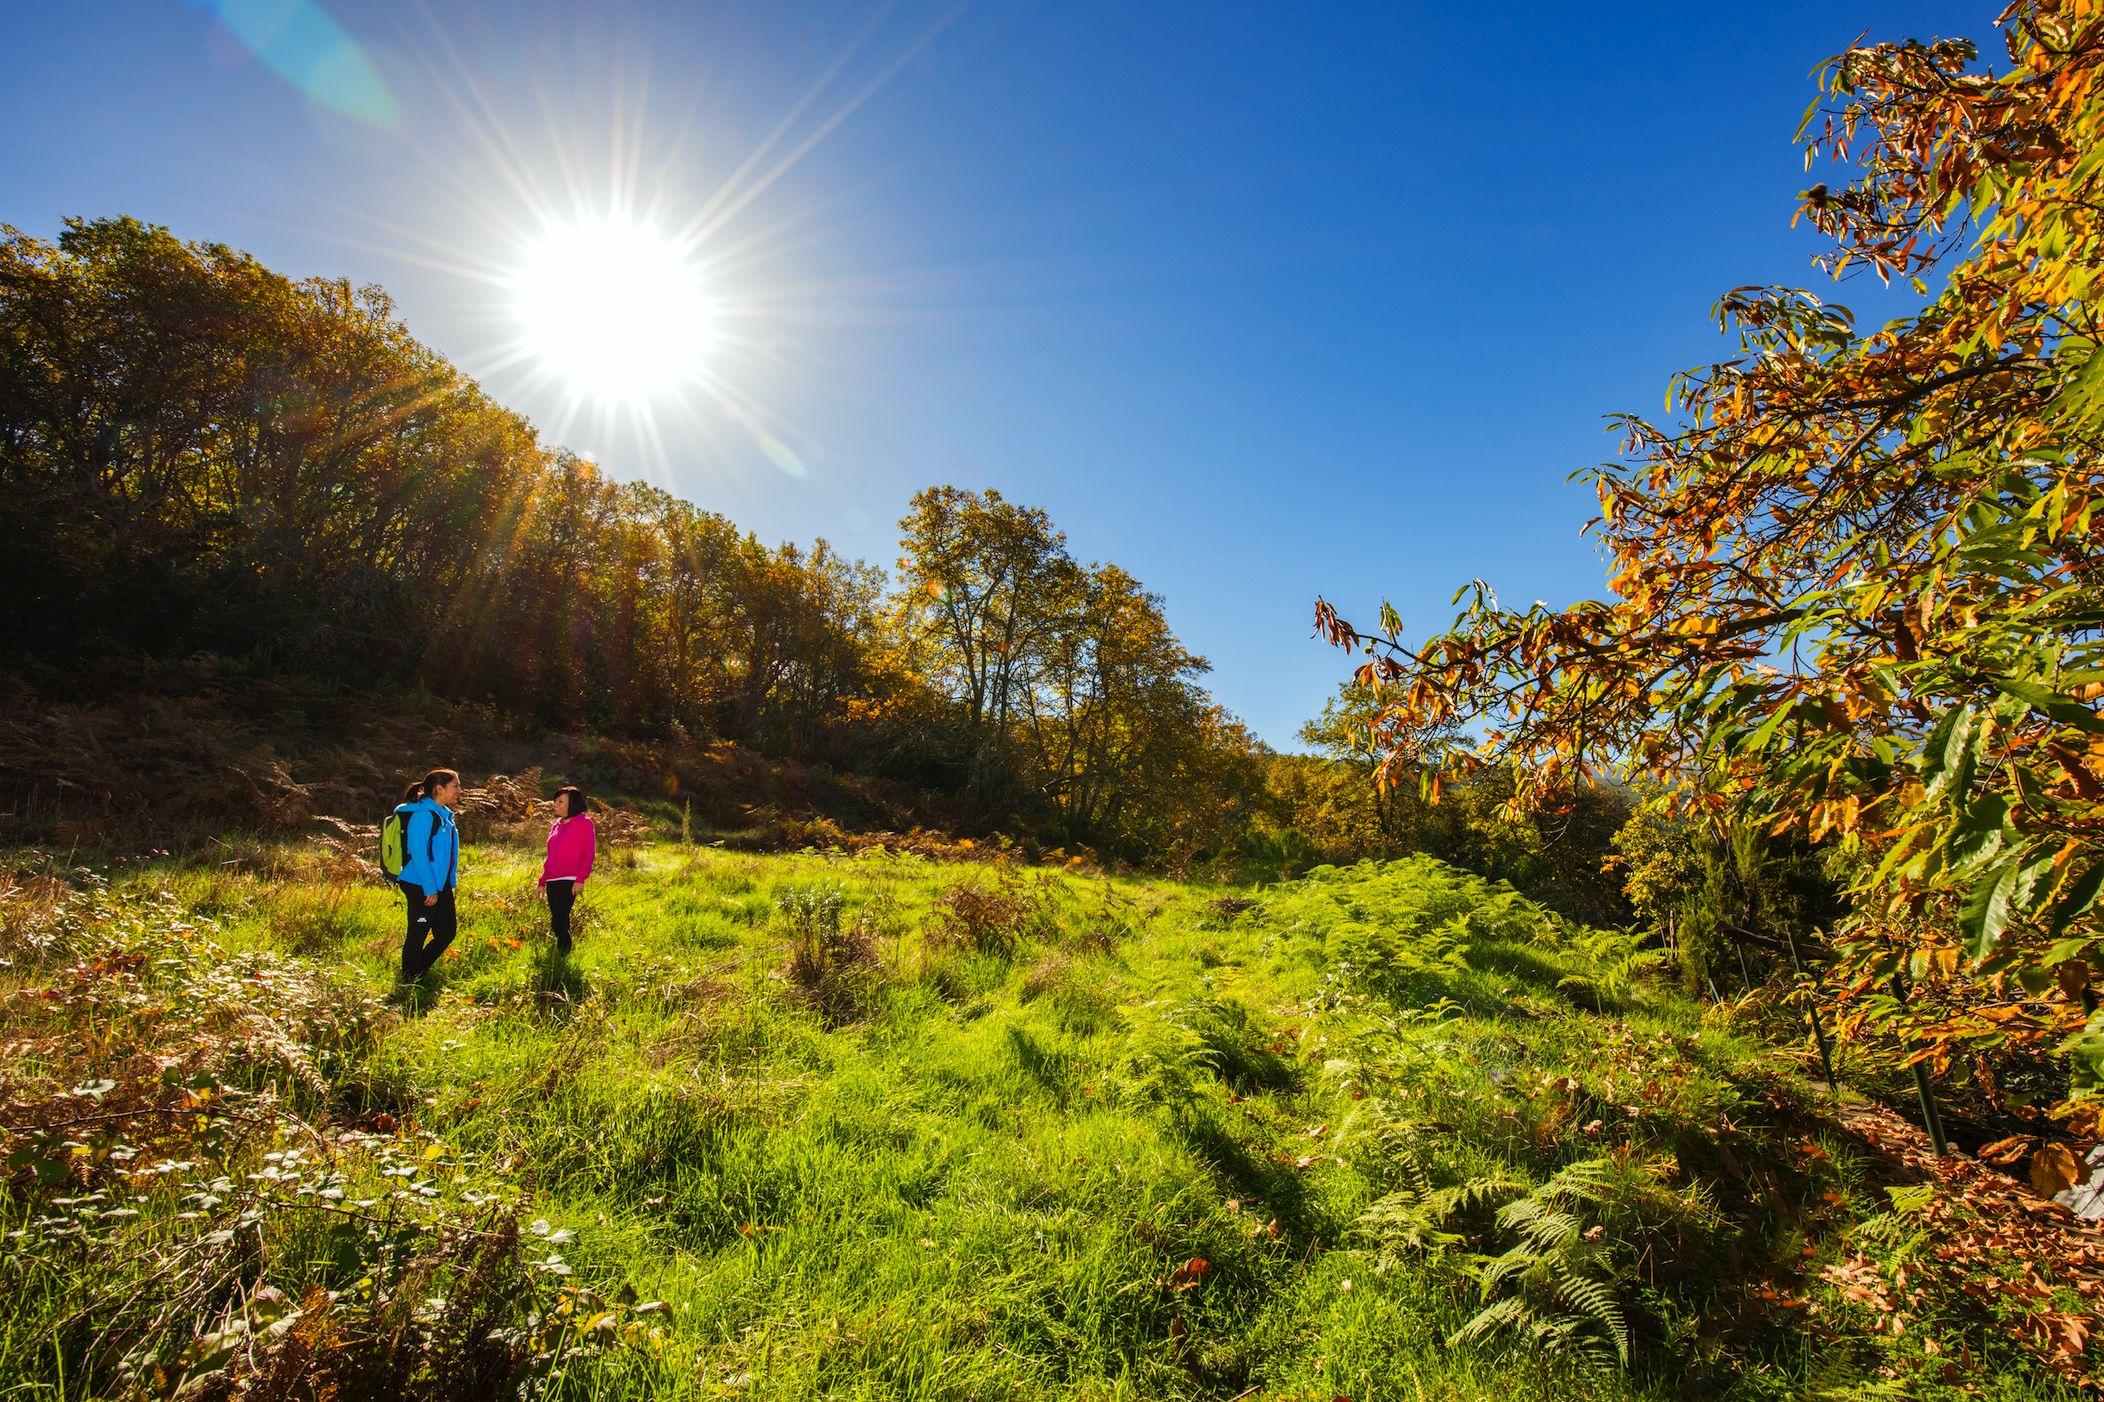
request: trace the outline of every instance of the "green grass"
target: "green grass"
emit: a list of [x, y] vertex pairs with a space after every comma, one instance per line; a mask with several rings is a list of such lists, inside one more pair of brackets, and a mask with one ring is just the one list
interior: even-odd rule
[[[1906, 1377], [1913, 1396], [1941, 1395], [1922, 1339], [1968, 1340], [1969, 1381], [2007, 1399], [2062, 1396], [1961, 1299], [1926, 1307], [1906, 1340], [1799, 1269], [1846, 1259], [1894, 1217], [1876, 1174], [1820, 1124], [1793, 1057], [1742, 1042], [1666, 991], [1635, 986], [1579, 1012], [1558, 983], [1604, 967], [1533, 906], [1427, 861], [1315, 876], [1237, 914], [1210, 904], [1228, 892], [1153, 880], [810, 854], [763, 858], [662, 846], [608, 859], [580, 897], [574, 957], [554, 957], [526, 851], [484, 846], [466, 854], [460, 941], [419, 991], [394, 994], [401, 899], [264, 851], [216, 868], [147, 867], [54, 906], [31, 890], [11, 898], [0, 977], [13, 1176], [0, 1199], [11, 1287], [0, 1300], [0, 1394], [77, 1399], [171, 1390], [185, 1379], [181, 1341], [247, 1315], [257, 1342], [188, 1349], [189, 1378], [286, 1355], [270, 1319], [306, 1320], [286, 1336], [341, 1369], [338, 1395], [473, 1395], [470, 1307], [514, 1330], [526, 1394], [548, 1397], [1418, 1399], [1796, 1397]], [[1542, 1331], [1449, 1342], [1485, 1305], [1475, 1272], [1518, 1239], [1494, 1215], [1572, 1164], [1598, 1162], [1614, 1189], [1571, 1219], [1601, 1230], [1538, 1266], [1611, 1281], [1633, 1363], [1597, 1362], [1612, 1332], [1522, 1280]], [[391, 1375], [347, 1342], [384, 1304], [428, 1339], [424, 1356]], [[836, 933], [796, 929], [777, 903], [815, 888], [841, 896]], [[529, 1266], [477, 1272], [478, 1236], [515, 1217]], [[961, 883], [987, 888], [1007, 931], [973, 935], [945, 897]], [[1743, 1298], [1765, 1282], [1826, 1302], [1817, 1330]], [[249, 1117], [204, 1125], [143, 1110], [185, 1095]], [[123, 1131], [35, 1130], [104, 1107]]]

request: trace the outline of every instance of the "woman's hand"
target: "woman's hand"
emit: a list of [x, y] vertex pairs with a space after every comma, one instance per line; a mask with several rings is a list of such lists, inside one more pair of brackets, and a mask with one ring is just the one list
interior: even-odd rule
[[433, 893], [424, 896], [423, 903], [426, 907], [434, 906], [436, 902], [436, 895]]

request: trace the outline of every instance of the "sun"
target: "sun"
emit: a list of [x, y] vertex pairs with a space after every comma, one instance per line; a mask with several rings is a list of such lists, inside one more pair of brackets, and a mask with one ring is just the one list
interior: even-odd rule
[[711, 338], [711, 315], [701, 270], [686, 257], [686, 248], [647, 225], [609, 216], [589, 218], [550, 228], [525, 251], [510, 280], [521, 333], [520, 348], [551, 374], [567, 382], [574, 395], [613, 404], [638, 404], [676, 390], [700, 377]]

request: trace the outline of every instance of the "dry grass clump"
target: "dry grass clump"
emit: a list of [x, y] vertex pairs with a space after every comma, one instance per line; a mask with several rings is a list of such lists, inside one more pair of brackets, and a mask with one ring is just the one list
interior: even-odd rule
[[1053, 954], [1031, 968], [1025, 975], [1019, 990], [1020, 1000], [1027, 1005], [1061, 986], [1071, 975], [1073, 960], [1065, 954]]
[[1064, 891], [1049, 873], [1030, 881], [1011, 868], [996, 880], [970, 879], [953, 885], [934, 899], [928, 918], [931, 941], [954, 948], [1004, 957], [1016, 951], [1025, 941], [1057, 939], [1061, 932], [1059, 909]]
[[92, 846], [206, 832], [288, 833], [303, 829], [320, 810], [359, 813], [379, 811], [404, 780], [395, 776], [428, 767], [425, 756], [453, 751], [459, 740], [416, 716], [391, 712], [376, 697], [329, 693], [300, 678], [246, 678], [217, 659], [202, 656], [177, 665], [114, 661], [70, 675], [44, 693], [18, 681], [0, 709], [0, 801], [13, 837]]
[[959, 883], [935, 898], [930, 914], [933, 935], [938, 942], [980, 953], [1006, 955], [1017, 945], [1021, 928], [1031, 913], [1027, 903], [1004, 889], [975, 882]]
[[23, 872], [0, 873], [0, 957], [11, 964], [37, 958], [49, 942], [53, 917], [73, 889], [56, 876]]
[[[193, 1402], [217, 1402], [238, 1397], [283, 1398], [349, 1396], [430, 1399], [500, 1397], [520, 1381], [527, 1355], [515, 1324], [534, 1288], [521, 1249], [517, 1213], [499, 1209], [474, 1224], [450, 1223], [389, 1260], [368, 1298], [335, 1298], [317, 1287], [296, 1303], [271, 1288], [250, 1296], [243, 1309], [229, 1305], [208, 1338], [224, 1358], [179, 1394]], [[151, 1367], [151, 1380], [184, 1381], [164, 1367]]]
[[[231, 833], [283, 835], [307, 832], [319, 818], [331, 822], [337, 863], [370, 862], [376, 836], [361, 830], [394, 807], [405, 784], [437, 764], [460, 767], [478, 754], [521, 749], [492, 739], [491, 715], [425, 702], [452, 730], [381, 697], [335, 691], [295, 677], [255, 678], [214, 657], [199, 657], [180, 664], [116, 662], [72, 672], [41, 690], [15, 679], [0, 696], [0, 840], [88, 847], [158, 844]], [[877, 799], [856, 780], [769, 760], [733, 746], [659, 748], [550, 735], [533, 747], [570, 771], [600, 773], [611, 792], [693, 793], [713, 822], [794, 791], [829, 809], [843, 805], [898, 820], [909, 810]], [[470, 840], [538, 841], [553, 813], [539, 794], [540, 768], [469, 782], [460, 816]], [[602, 842], [616, 847], [641, 840], [650, 825], [644, 813], [594, 802]]]
[[[934, 861], [1000, 866], [1014, 865], [1023, 859], [1016, 846], [1005, 839], [983, 842], [916, 826], [907, 831], [848, 831], [831, 817], [820, 815], [803, 818], [781, 815], [769, 807], [751, 808], [740, 816], [754, 826], [725, 835], [717, 844], [728, 850], [773, 852], [805, 850], [836, 851], [852, 855], [879, 852]], [[1079, 867], [1081, 859], [1076, 858], [1069, 868]]]

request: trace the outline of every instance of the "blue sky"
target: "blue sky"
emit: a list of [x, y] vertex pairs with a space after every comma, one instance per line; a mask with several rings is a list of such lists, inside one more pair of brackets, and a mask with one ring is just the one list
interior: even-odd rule
[[[1318, 593], [1365, 621], [1388, 596], [1416, 638], [1444, 623], [1454, 589], [1481, 576], [1509, 601], [1567, 603], [1603, 589], [1601, 564], [1579, 533], [1592, 501], [1565, 477], [1611, 455], [1603, 414], [1658, 411], [1669, 375], [1718, 353], [1705, 314], [1720, 292], [1747, 283], [1817, 284], [1813, 236], [1789, 226], [1803, 161], [1790, 143], [1819, 61], [1854, 40], [1968, 34], [1999, 58], [1992, 4], [1557, 5], [1126, 3], [1027, 0], [621, 4], [269, 0], [33, 5], [14, 0], [0, 57], [0, 222], [50, 238], [66, 215], [128, 214], [248, 250], [281, 272], [384, 284], [414, 332], [613, 475], [648, 478], [775, 541], [816, 537], [888, 565], [909, 494], [936, 482], [988, 488], [1049, 510], [1081, 558], [1117, 561], [1166, 597], [1172, 626], [1215, 664], [1214, 693], [1282, 749], [1349, 668], [1308, 635]], [[632, 415], [581, 409], [531, 361], [502, 366], [515, 312], [502, 278], [544, 220], [603, 210], [623, 194], [670, 227], [728, 188], [752, 195], [703, 247], [724, 333], [709, 365], [714, 391], [676, 391], [653, 404], [654, 443]], [[1899, 296], [1860, 279], [1834, 294], [1870, 323], [1905, 309]], [[726, 185], [779, 127], [761, 162]]]

